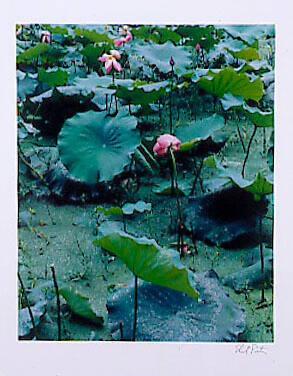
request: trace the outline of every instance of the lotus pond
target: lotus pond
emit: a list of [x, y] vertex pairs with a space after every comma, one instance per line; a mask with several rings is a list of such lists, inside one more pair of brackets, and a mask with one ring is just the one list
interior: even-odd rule
[[274, 75], [275, 31], [273, 25], [62, 25], [27, 24], [16, 26], [19, 198], [18, 263], [18, 335], [21, 340], [146, 341], [217, 342], [273, 342], [273, 237]]

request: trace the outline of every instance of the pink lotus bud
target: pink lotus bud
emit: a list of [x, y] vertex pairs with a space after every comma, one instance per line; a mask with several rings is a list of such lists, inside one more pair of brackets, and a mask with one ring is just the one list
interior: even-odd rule
[[172, 67], [175, 65], [175, 62], [172, 56], [171, 57], [169, 62]]
[[188, 247], [186, 246], [184, 246], [182, 250], [183, 253], [188, 254]]
[[196, 51], [199, 52], [201, 47], [200, 48], [200, 44], [198, 42], [196, 46]]
[[153, 150], [154, 153], [157, 153], [158, 156], [166, 155], [168, 152], [168, 148], [171, 147], [172, 151], [178, 151], [181, 143], [181, 141], [173, 135], [165, 134], [163, 135], [162, 135], [158, 138]]

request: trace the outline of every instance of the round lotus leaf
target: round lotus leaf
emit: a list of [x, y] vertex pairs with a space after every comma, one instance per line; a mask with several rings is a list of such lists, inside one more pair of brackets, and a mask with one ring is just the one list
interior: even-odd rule
[[[212, 269], [204, 273], [198, 273], [193, 275], [195, 286], [200, 295], [198, 301], [180, 291], [176, 291], [169, 288], [138, 280], [138, 307], [136, 337], [136, 341], [169, 341], [192, 342], [230, 342], [237, 341], [239, 334], [245, 330], [245, 314], [243, 309], [232, 301], [222, 287], [218, 277]], [[123, 340], [131, 340], [132, 336], [133, 322], [134, 292], [134, 285], [130, 285], [117, 288], [115, 292], [109, 297], [107, 303], [109, 327], [114, 340], [121, 340], [120, 322], [122, 322]]]
[[124, 167], [130, 162], [130, 155], [140, 143], [140, 139], [136, 129], [137, 121], [135, 117], [128, 114], [128, 111], [120, 111], [116, 117], [106, 116], [104, 112], [99, 113], [94, 111], [89, 111], [84, 113], [79, 113], [65, 122], [58, 138], [58, 146], [62, 162], [68, 169], [73, 176], [89, 184], [93, 184], [104, 181], [110, 181], [116, 175], [122, 172]]

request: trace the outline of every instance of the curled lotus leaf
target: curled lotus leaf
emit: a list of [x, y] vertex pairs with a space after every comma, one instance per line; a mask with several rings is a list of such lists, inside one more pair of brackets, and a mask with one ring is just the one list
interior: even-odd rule
[[221, 98], [227, 93], [231, 92], [234, 96], [241, 96], [245, 99], [251, 99], [258, 102], [262, 98], [264, 93], [263, 91], [264, 85], [260, 78], [256, 78], [255, 80], [251, 81], [247, 75], [243, 73], [237, 73], [232, 67], [227, 67], [219, 72], [215, 73], [211, 71], [206, 75], [201, 77], [199, 81], [200, 87], [214, 95], [215, 95]]
[[94, 240], [94, 244], [98, 245], [119, 257], [136, 276], [146, 281], [178, 291], [184, 292], [193, 298], [197, 300], [199, 294], [194, 287], [194, 283], [191, 272], [180, 262], [178, 253], [174, 250], [162, 248], [152, 239], [134, 237], [122, 231], [117, 231], [107, 234]]

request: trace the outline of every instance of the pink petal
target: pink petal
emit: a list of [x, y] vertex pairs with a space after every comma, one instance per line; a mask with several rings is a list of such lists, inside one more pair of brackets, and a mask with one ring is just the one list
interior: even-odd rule
[[132, 34], [129, 32], [127, 32], [126, 39], [125, 37], [126, 42], [130, 41], [132, 38]]
[[109, 73], [110, 72], [112, 68], [113, 60], [109, 60], [105, 62], [105, 65], [106, 73]]
[[109, 55], [105, 54], [102, 55], [102, 56], [98, 58], [99, 61], [104, 62], [108, 61], [109, 57]]
[[171, 145], [173, 140], [173, 136], [168, 134], [163, 134], [165, 135], [161, 135], [157, 140], [157, 141], [162, 148], [167, 148]]
[[122, 69], [121, 65], [119, 65], [121, 64], [117, 62], [116, 59], [113, 59], [113, 66], [116, 71], [120, 72]]
[[50, 43], [50, 36], [47, 36], [46, 38], [48, 43]]
[[157, 152], [158, 156], [162, 156], [167, 154], [168, 153], [168, 149], [167, 148], [165, 149], [161, 149]]
[[160, 145], [157, 143], [156, 143], [153, 148], [153, 152], [156, 153], [161, 149]]
[[120, 59], [121, 57], [120, 53], [116, 50], [110, 50], [111, 55], [116, 59]]
[[121, 46], [123, 42], [122, 38], [120, 39], [114, 40], [115, 47], [120, 47]]

